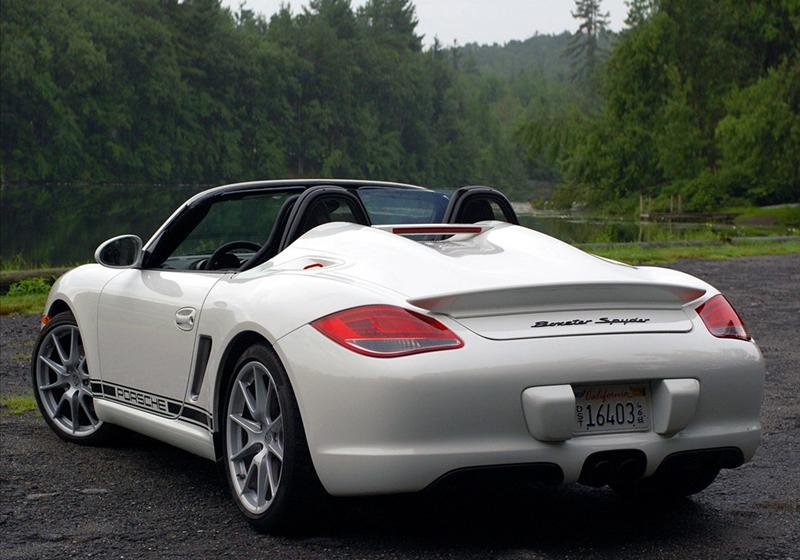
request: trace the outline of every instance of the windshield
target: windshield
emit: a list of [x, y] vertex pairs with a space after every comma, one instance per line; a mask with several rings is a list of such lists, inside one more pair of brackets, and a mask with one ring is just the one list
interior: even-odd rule
[[366, 208], [373, 224], [438, 223], [442, 221], [448, 202], [448, 197], [443, 193], [425, 190], [381, 187], [363, 187], [358, 190], [358, 194]]
[[[279, 211], [291, 192], [268, 192], [233, 198], [222, 199], [211, 204], [195, 223], [187, 228], [187, 233], [161, 264], [160, 268], [189, 270], [237, 268], [264, 245], [271, 235]], [[207, 259], [222, 247], [229, 247], [225, 254], [220, 254], [217, 262], [210, 266]]]
[[[237, 270], [261, 250], [266, 261], [277, 253], [292, 207], [288, 205], [297, 193], [297, 188], [283, 192], [272, 190], [221, 198], [194, 210], [190, 210], [182, 217], [178, 227], [173, 228], [175, 233], [155, 252], [150, 266], [156, 268], [188, 270]], [[375, 186], [364, 186], [355, 190], [362, 201], [373, 224], [439, 223], [443, 219], [448, 203], [446, 194], [429, 190]], [[305, 217], [301, 216], [296, 219], [312, 220], [314, 225], [335, 221], [358, 222], [355, 216], [346, 211], [346, 205], [339, 205], [336, 210], [328, 208], [321, 219], [318, 212], [307, 209]]]

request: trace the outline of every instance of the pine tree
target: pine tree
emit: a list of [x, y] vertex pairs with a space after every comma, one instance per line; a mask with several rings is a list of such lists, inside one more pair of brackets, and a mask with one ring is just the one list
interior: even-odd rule
[[364, 6], [358, 10], [359, 16], [373, 33], [384, 41], [388, 41], [394, 46], [405, 48], [415, 51], [422, 51], [422, 36], [415, 34], [418, 23], [414, 5], [410, 0], [368, 0]]
[[630, 28], [637, 27], [649, 20], [659, 7], [659, 0], [626, 0], [625, 3], [628, 8], [628, 13], [624, 23]]
[[591, 81], [595, 76], [597, 67], [604, 53], [600, 42], [608, 34], [609, 12], [601, 12], [601, 0], [575, 0], [575, 9], [572, 13], [573, 18], [581, 22], [564, 54], [571, 60], [574, 81]]

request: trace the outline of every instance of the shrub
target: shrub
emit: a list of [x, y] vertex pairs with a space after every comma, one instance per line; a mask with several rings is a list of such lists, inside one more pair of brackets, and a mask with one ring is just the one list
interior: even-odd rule
[[46, 294], [50, 292], [51, 284], [44, 278], [39, 277], [35, 278], [32, 278], [20, 280], [10, 285], [7, 296], [22, 296], [27, 295]]

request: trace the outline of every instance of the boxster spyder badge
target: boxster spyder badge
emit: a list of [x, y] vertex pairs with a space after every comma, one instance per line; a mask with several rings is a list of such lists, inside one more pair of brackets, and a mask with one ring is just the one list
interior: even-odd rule
[[318, 179], [232, 184], [198, 194], [177, 209], [147, 241], [125, 234], [101, 244], [92, 263], [70, 270], [52, 286], [32, 360], [32, 381], [42, 417], [59, 437], [71, 442], [99, 444], [110, 439], [120, 425], [221, 463], [237, 508], [258, 530], [289, 530], [315, 514], [320, 497], [415, 492], [447, 481], [466, 468], [477, 475], [507, 467], [534, 480], [610, 486], [620, 492], [675, 496], [697, 493], [713, 482], [720, 469], [737, 467], [752, 457], [760, 438], [759, 412], [765, 367], [759, 350], [725, 296], [704, 281], [670, 269], [628, 266], [602, 259], [521, 225], [505, 195], [489, 187], [463, 187], [448, 195], [408, 184]]
[[585, 325], [591, 323], [614, 325], [619, 324], [626, 325], [632, 323], [645, 323], [649, 321], [649, 318], [641, 318], [637, 317], [629, 318], [614, 318], [602, 317], [596, 320], [590, 319], [575, 319], [567, 321], [555, 321], [551, 322], [546, 320], [538, 321], [532, 325], [533, 328], [562, 326]]

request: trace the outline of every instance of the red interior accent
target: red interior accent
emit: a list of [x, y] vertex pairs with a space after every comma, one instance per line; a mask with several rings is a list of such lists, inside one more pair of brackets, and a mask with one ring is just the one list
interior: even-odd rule
[[306, 270], [314, 268], [321, 268], [324, 266], [320, 263], [313, 263], [308, 265], [307, 265], [302, 269], [305, 270]]

